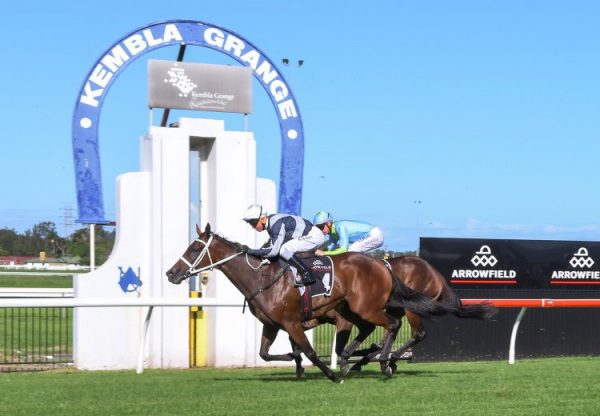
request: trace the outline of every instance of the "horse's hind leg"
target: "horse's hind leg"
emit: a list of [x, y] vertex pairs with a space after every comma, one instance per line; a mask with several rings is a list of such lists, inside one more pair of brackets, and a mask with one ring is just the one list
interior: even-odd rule
[[401, 322], [398, 318], [389, 314], [384, 311], [378, 311], [366, 314], [362, 317], [372, 324], [375, 325], [384, 327], [385, 333], [382, 342], [382, 346], [380, 354], [380, 363], [382, 372], [387, 376], [391, 377], [393, 373], [393, 369], [389, 366], [388, 359], [392, 345], [400, 328]]

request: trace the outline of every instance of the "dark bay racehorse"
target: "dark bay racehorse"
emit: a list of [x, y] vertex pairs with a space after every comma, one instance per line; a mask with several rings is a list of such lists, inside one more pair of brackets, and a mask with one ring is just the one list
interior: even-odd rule
[[[445, 305], [448, 312], [460, 318], [481, 319], [491, 319], [497, 312], [497, 308], [487, 303], [472, 305], [462, 305], [460, 299], [450, 287], [443, 276], [435, 268], [422, 258], [415, 256], [402, 256], [387, 260], [388, 267], [392, 270], [392, 274], [404, 284], [414, 291], [424, 295]], [[334, 323], [336, 327], [336, 352], [341, 358], [341, 369], [343, 376], [349, 371], [348, 362], [348, 357], [344, 351], [349, 338], [353, 324], [347, 320], [331, 311], [323, 317], [313, 321], [305, 327], [313, 327], [324, 322]], [[402, 310], [394, 308], [387, 311], [400, 320], [405, 313], [411, 328], [411, 338], [390, 355], [390, 367], [395, 370], [395, 363], [403, 353], [417, 344], [425, 338], [426, 333], [421, 317], [409, 310]], [[372, 349], [365, 357], [355, 364], [353, 368], [357, 370], [370, 361], [379, 353], [379, 349]]]
[[[338, 377], [317, 356], [306, 336], [301, 321], [301, 301], [298, 289], [293, 287], [293, 280], [290, 276], [282, 277], [290, 273], [288, 268], [283, 269], [277, 262], [260, 268], [261, 259], [245, 254], [247, 247], [228, 240], [211, 232], [209, 224], [203, 232], [197, 227], [198, 237], [188, 248], [183, 255], [166, 274], [171, 283], [178, 284], [190, 276], [208, 268], [219, 268], [245, 297], [251, 311], [263, 324], [260, 355], [265, 361], [281, 360], [290, 361], [294, 359], [299, 365], [299, 357], [294, 353], [279, 355], [270, 355], [269, 350], [280, 328], [288, 333], [292, 342], [330, 379], [336, 383]], [[320, 317], [335, 308], [342, 317], [358, 327], [360, 333], [371, 330], [371, 326], [383, 326], [385, 333], [380, 354], [384, 359], [388, 355], [400, 324], [399, 319], [386, 311], [405, 308], [425, 317], [448, 312], [440, 304], [410, 290], [391, 274], [382, 261], [360, 253], [349, 253], [348, 255], [332, 257], [336, 273], [333, 289], [330, 296], [313, 298], [313, 316]], [[380, 368], [386, 375], [391, 376], [391, 370], [383, 360]]]

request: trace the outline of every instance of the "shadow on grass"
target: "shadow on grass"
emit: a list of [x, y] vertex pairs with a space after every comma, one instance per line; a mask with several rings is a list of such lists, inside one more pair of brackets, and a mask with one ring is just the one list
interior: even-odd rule
[[[361, 371], [352, 371], [345, 377], [341, 377], [339, 371], [335, 372], [337, 377], [344, 380], [361, 379], [371, 379], [378, 380], [382, 382], [390, 382], [410, 378], [432, 378], [450, 374], [470, 374], [481, 371], [472, 369], [450, 370], [446, 369], [442, 370], [398, 369], [391, 378], [386, 376], [377, 368], [371, 369], [364, 369]], [[234, 375], [230, 373], [228, 376], [217, 376], [212, 379], [215, 381], [242, 381], [251, 379], [267, 383], [280, 382], [308, 382], [322, 380], [329, 381], [324, 374], [314, 367], [310, 367], [301, 378], [297, 378], [294, 370], [287, 371], [283, 370], [266, 370], [261, 374], [246, 375], [238, 374]]]
[[[422, 368], [417, 364], [400, 364], [392, 377], [388, 377], [382, 373], [377, 363], [371, 363], [365, 367], [360, 371], [351, 371], [346, 377], [342, 377], [339, 370], [333, 371], [339, 379], [351, 381], [353, 379], [362, 380], [371, 379], [383, 382], [390, 382], [422, 378], [432, 378], [443, 377], [447, 375], [458, 375], [480, 373], [486, 372], [485, 370], [471, 367], [449, 368]], [[326, 381], [330, 380], [316, 367], [310, 366], [305, 368], [305, 373], [301, 378], [297, 378], [294, 367], [286, 368], [265, 368], [259, 373], [246, 373], [242, 370], [238, 373], [229, 373], [226, 375], [218, 375], [212, 378], [213, 381], [238, 381], [253, 380], [266, 383], [279, 382], [308, 382], [321, 380]]]

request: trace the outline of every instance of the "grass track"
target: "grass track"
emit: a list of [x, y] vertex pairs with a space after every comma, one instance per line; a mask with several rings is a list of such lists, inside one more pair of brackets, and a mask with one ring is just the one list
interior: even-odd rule
[[542, 415], [600, 415], [599, 387], [600, 357], [577, 357], [573, 358], [522, 360], [511, 366], [504, 362], [448, 363], [401, 363], [397, 374], [391, 380], [382, 376], [377, 366], [371, 365], [361, 373], [351, 374], [342, 385], [331, 383], [313, 368], [308, 370], [305, 379], [296, 381], [292, 369], [207, 369], [172, 371], [148, 371], [138, 376], [134, 371], [111, 372], [54, 371], [39, 373], [0, 373], [0, 414], [13, 415], [301, 415]]
[[0, 275], [0, 287], [13, 288], [73, 288], [73, 276], [62, 276], [52, 275], [49, 271], [45, 275], [33, 273], [30, 275]]

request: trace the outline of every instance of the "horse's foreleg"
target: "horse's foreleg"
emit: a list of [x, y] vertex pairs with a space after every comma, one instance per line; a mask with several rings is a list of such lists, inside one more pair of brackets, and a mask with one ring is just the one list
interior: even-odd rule
[[335, 321], [336, 331], [336, 355], [341, 356], [348, 342], [351, 332], [353, 324], [349, 321], [339, 314], [338, 313]]
[[381, 349], [380, 347], [376, 349], [373, 345], [364, 356], [357, 362], [351, 367], [350, 371], [361, 371], [362, 367], [375, 359], [376, 356], [380, 353]]
[[422, 322], [422, 319], [417, 315], [407, 310], [406, 315], [408, 321], [411, 326], [411, 338], [407, 342], [402, 345], [395, 351], [391, 354], [390, 365], [395, 364], [396, 361], [400, 359], [405, 352], [410, 351], [417, 344], [423, 340], [426, 336], [426, 332]]
[[291, 361], [296, 359], [294, 352], [286, 354], [282, 354], [274, 355], [269, 354], [269, 350], [273, 343], [278, 333], [279, 329], [271, 325], [264, 324], [262, 332], [261, 345], [259, 354], [262, 359], [267, 362], [272, 361]]
[[302, 365], [302, 359], [300, 349], [296, 343], [295, 343], [291, 337], [289, 337], [289, 340], [292, 347], [292, 353], [291, 353], [294, 358], [296, 365], [296, 376], [297, 378], [301, 378], [304, 374], [304, 369]]
[[364, 319], [371, 323], [371, 324], [384, 327], [385, 333], [382, 342], [382, 346], [380, 354], [380, 363], [382, 371], [386, 376], [391, 377], [393, 373], [393, 369], [389, 366], [388, 359], [392, 345], [396, 337], [401, 325], [401, 320], [394, 316], [390, 315], [384, 311], [378, 311], [364, 316]]
[[349, 365], [349, 359], [356, 350], [360, 345], [375, 329], [375, 325], [365, 321], [356, 320], [355, 323], [358, 329], [358, 333], [356, 337], [340, 355], [341, 358], [340, 363], [340, 367], [342, 375], [346, 375], [350, 372]]
[[307, 358], [315, 365], [332, 381], [336, 383], [339, 382], [334, 372], [318, 358], [316, 353], [305, 334], [300, 322], [290, 324], [287, 328], [285, 328], [289, 335], [291, 340], [299, 347]]

